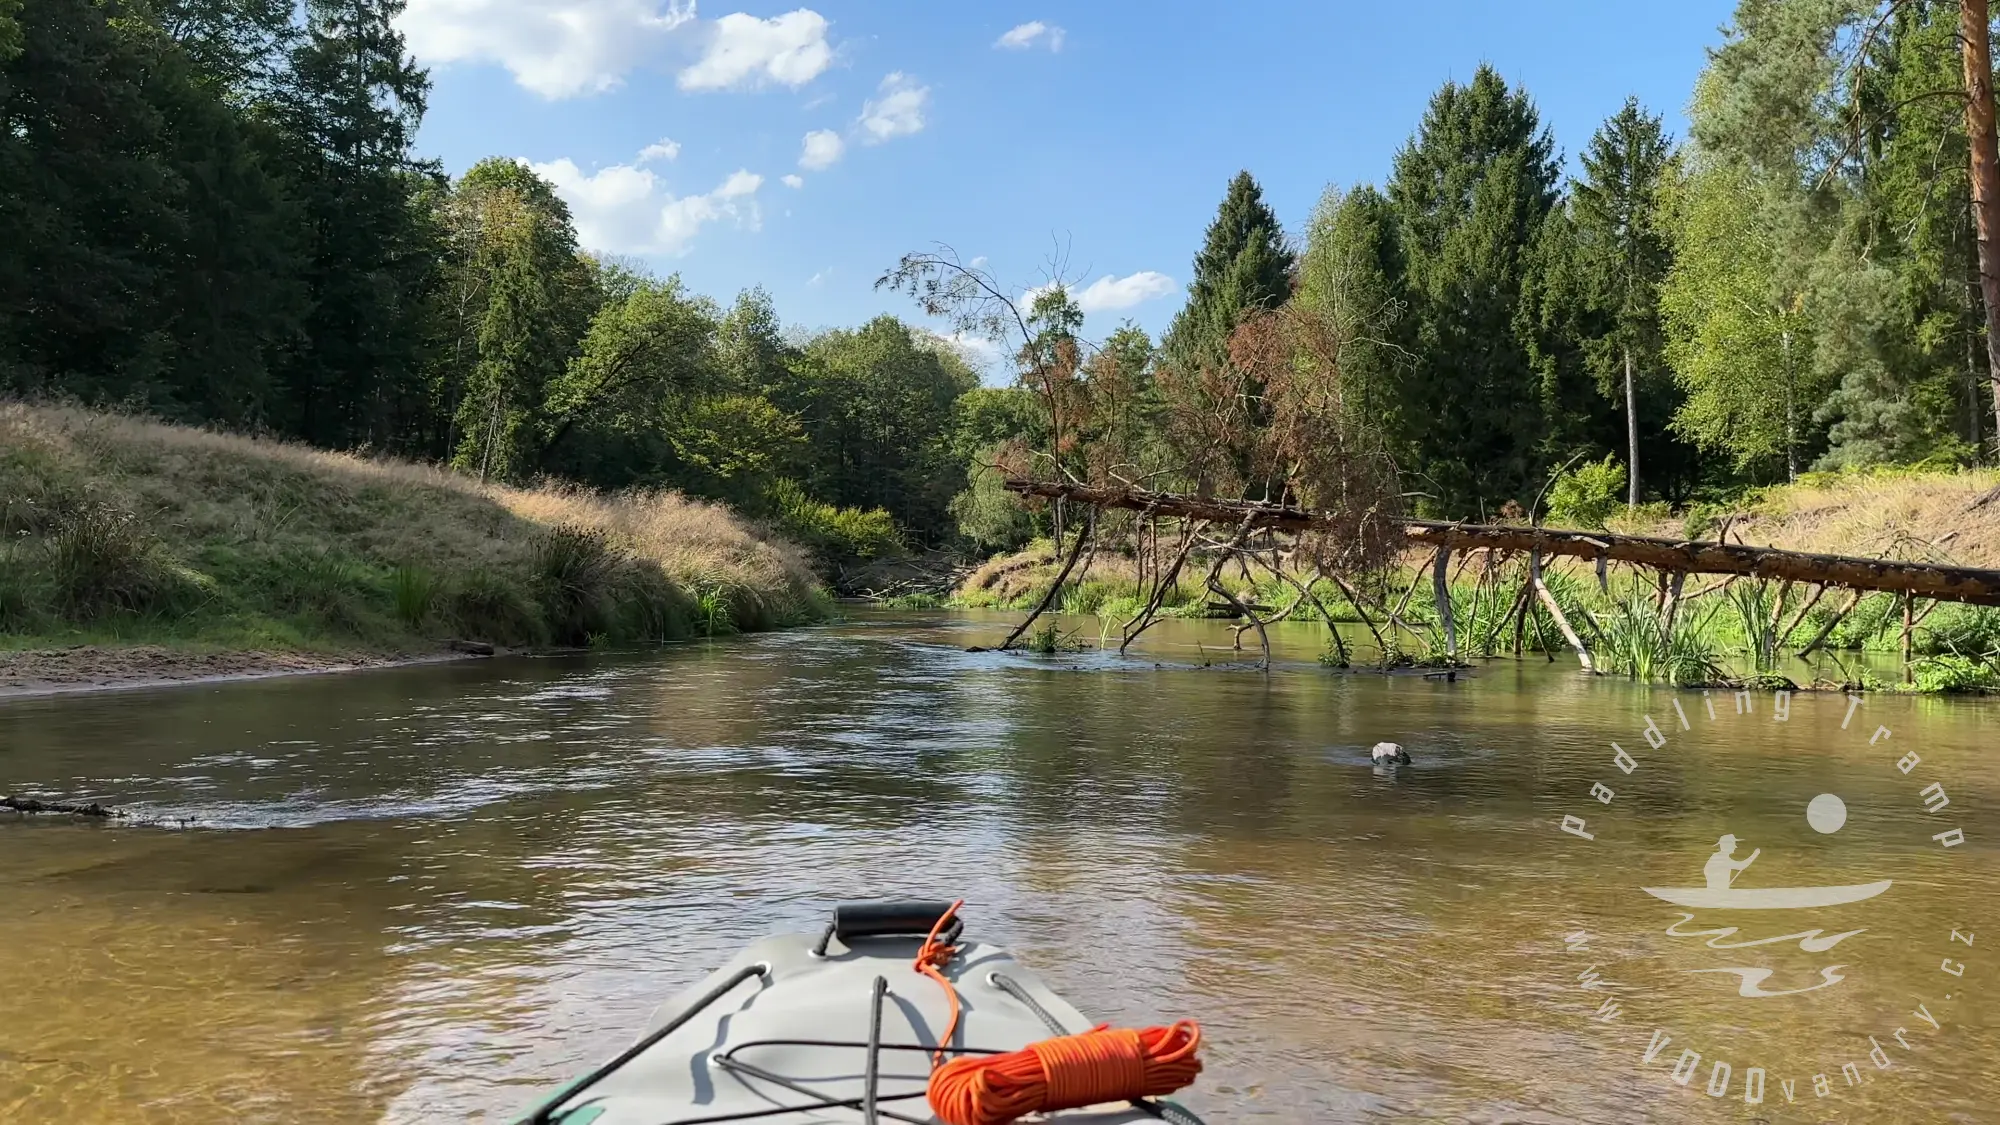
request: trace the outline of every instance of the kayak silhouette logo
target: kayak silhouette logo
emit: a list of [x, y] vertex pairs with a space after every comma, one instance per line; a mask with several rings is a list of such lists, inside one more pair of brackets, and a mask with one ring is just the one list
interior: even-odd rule
[[[1894, 884], [1892, 880], [1842, 886], [1771, 888], [1736, 887], [1734, 881], [1758, 859], [1762, 849], [1754, 849], [1744, 859], [1736, 859], [1737, 836], [1724, 834], [1703, 868], [1705, 884], [1702, 888], [1642, 888], [1649, 896], [1685, 908], [1719, 910], [1795, 910], [1832, 907], [1865, 901], [1884, 893]], [[1664, 932], [1673, 937], [1708, 937], [1708, 948], [1731, 950], [1798, 941], [1800, 950], [1813, 953], [1828, 952], [1842, 941], [1865, 931], [1854, 930], [1829, 936], [1819, 929], [1741, 942], [1727, 942], [1740, 931], [1734, 925], [1713, 930], [1681, 931], [1679, 926], [1693, 923], [1696, 915], [1684, 913]], [[1724, 967], [1684, 970], [1693, 974], [1735, 974], [1740, 980], [1738, 996], [1749, 999], [1763, 999], [1809, 992], [1836, 985], [1845, 979], [1838, 971], [1845, 966], [1835, 964], [1820, 969], [1820, 983], [1775, 992], [1761, 987], [1777, 971], [1767, 967]], [[1829, 835], [1845, 823], [1845, 805], [1836, 794], [1820, 794], [1807, 808], [1808, 821], [1818, 831]]]
[[[1833, 988], [1848, 980], [1852, 957], [1817, 965], [1818, 958], [1867, 932], [1865, 926], [1830, 932], [1824, 927], [1842, 911], [1892, 894], [1898, 881], [1877, 870], [1856, 881], [1809, 885], [1773, 885], [1757, 876], [1764, 849], [1728, 830], [1700, 864], [1700, 885], [1634, 886], [1640, 900], [1679, 908], [1659, 935], [1663, 961], [1716, 951], [1724, 963], [1677, 970], [1670, 978], [1733, 977], [1731, 988], [1675, 997], [1671, 984], [1642, 992], [1620, 977], [1653, 964], [1643, 958], [1607, 963], [1606, 936], [1577, 923], [1566, 924], [1558, 956], [1589, 961], [1573, 978], [1589, 1020], [1635, 1053], [1642, 1068], [1711, 1098], [1737, 1100], [1750, 1109], [1833, 1098], [1893, 1072], [1944, 1030], [1977, 935], [1962, 923], [1935, 934], [1910, 935], [1899, 955], [1911, 948], [1939, 954], [1938, 969], [1912, 1009], [1880, 1012], [1873, 1028], [1856, 1033], [1845, 1016], [1832, 1041], [1808, 1045], [1815, 1058], [1805, 1063], [1720, 1057], [1719, 1044], [1743, 1051], [1741, 1031], [1749, 1025], [1734, 1016], [1719, 1034], [1686, 1028], [1686, 1009], [1752, 1000], [1784, 1021], [1800, 1018], [1786, 999]], [[1647, 716], [1636, 753], [1612, 741], [1609, 776], [1592, 781], [1587, 792], [1597, 812], [1563, 815], [1557, 827], [1591, 855], [1608, 851], [1638, 828], [1620, 807], [1644, 791], [1647, 759], [1678, 737], [1693, 739], [1728, 726], [1733, 747], [1753, 731], [1737, 724], [1793, 722], [1792, 693], [1763, 697], [1739, 690], [1718, 711], [1716, 697], [1704, 691], [1692, 716], [1677, 696], [1667, 716]], [[1922, 833], [1899, 856], [1921, 846], [1923, 857], [1956, 860], [1966, 839], [1942, 780], [1930, 777], [1919, 752], [1895, 749], [1893, 731], [1880, 725], [1867, 738], [1864, 753], [1894, 778], [1914, 780], [1915, 800], [1899, 812]], [[1850, 811], [1839, 793], [1823, 792], [1804, 803], [1804, 821], [1817, 836], [1832, 837], [1846, 828]], [[1790, 946], [1814, 958], [1813, 972], [1760, 962]], [[1853, 725], [1862, 697], [1850, 695], [1842, 699], [1839, 729], [1858, 739], [1865, 728]], [[1636, 997], [1650, 993], [1653, 1021], [1643, 1021]], [[1784, 925], [1785, 916], [1803, 913], [1814, 926]], [[1675, 998], [1682, 1002], [1679, 1016], [1667, 1011]]]

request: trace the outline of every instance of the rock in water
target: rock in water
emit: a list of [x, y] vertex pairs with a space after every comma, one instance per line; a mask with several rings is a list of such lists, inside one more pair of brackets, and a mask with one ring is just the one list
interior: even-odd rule
[[1379, 742], [1371, 748], [1371, 760], [1377, 764], [1406, 765], [1411, 763], [1411, 758], [1401, 745], [1391, 742]]

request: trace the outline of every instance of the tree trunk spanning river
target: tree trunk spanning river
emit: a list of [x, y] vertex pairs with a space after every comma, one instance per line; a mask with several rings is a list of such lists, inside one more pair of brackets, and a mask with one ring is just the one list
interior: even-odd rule
[[[1243, 1122], [1975, 1121], [2000, 1101], [2000, 704], [1927, 698], [1703, 694], [1578, 675], [1573, 662], [1497, 662], [1446, 680], [1331, 671], [1313, 663], [1321, 632], [1280, 625], [1272, 673], [1228, 657], [1226, 625], [1168, 621], [1130, 655], [965, 653], [1002, 635], [998, 616], [880, 613], [835, 626], [636, 654], [494, 662], [0, 703], [0, 794], [117, 804], [128, 816], [107, 824], [0, 812], [0, 1121], [327, 1123], [509, 1120], [538, 1093], [630, 1042], [654, 1005], [764, 933], [816, 927], [835, 899], [964, 896], [969, 934], [1008, 945], [1089, 1015], [1122, 1024], [1202, 1020], [1209, 1068], [1185, 1100], [1215, 1125]], [[1401, 743], [1413, 765], [1371, 767], [1370, 746]]]

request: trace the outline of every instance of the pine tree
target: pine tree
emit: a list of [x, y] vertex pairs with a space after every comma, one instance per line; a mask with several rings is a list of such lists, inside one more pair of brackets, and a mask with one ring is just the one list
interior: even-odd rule
[[1657, 291], [1671, 261], [1669, 244], [1656, 222], [1659, 189], [1670, 148], [1659, 118], [1646, 113], [1635, 97], [1597, 129], [1581, 158], [1586, 176], [1572, 186], [1573, 216], [1580, 260], [1594, 305], [1606, 316], [1602, 334], [1585, 345], [1600, 388], [1614, 389], [1624, 415], [1628, 505], [1636, 507], [1641, 493], [1641, 430], [1659, 431], [1666, 419], [1641, 415], [1641, 391], [1655, 387], [1661, 343]]
[[1286, 245], [1281, 225], [1263, 199], [1261, 188], [1246, 170], [1232, 178], [1217, 215], [1207, 230], [1203, 247], [1194, 260], [1187, 304], [1176, 316], [1163, 342], [1163, 348], [1182, 364], [1220, 363], [1225, 355], [1228, 338], [1246, 311], [1257, 308], [1276, 309], [1289, 297], [1294, 256]]
[[1222, 409], [1236, 423], [1219, 431], [1184, 436], [1181, 456], [1194, 474], [1193, 486], [1204, 493], [1216, 488], [1256, 492], [1256, 455], [1251, 435], [1268, 420], [1257, 378], [1229, 364], [1229, 342], [1237, 327], [1256, 310], [1276, 310], [1290, 297], [1294, 258], [1275, 215], [1264, 202], [1259, 184], [1244, 170], [1233, 178], [1194, 262], [1187, 300], [1162, 338], [1160, 352], [1167, 371], [1160, 388], [1164, 396], [1178, 400], [1182, 416], [1208, 415]]
[[275, 100], [291, 149], [292, 176], [307, 216], [310, 263], [304, 274], [313, 304], [305, 326], [306, 343], [288, 366], [289, 429], [315, 444], [342, 444], [385, 440], [397, 425], [390, 406], [423, 386], [424, 314], [434, 276], [434, 247], [413, 200], [422, 192], [424, 169], [409, 154], [428, 91], [428, 76], [405, 55], [403, 35], [393, 26], [404, 0], [307, 0], [303, 8], [306, 30]]
[[1446, 83], [1432, 99], [1415, 137], [1397, 153], [1387, 191], [1406, 265], [1403, 286], [1410, 302], [1412, 348], [1418, 357], [1395, 415], [1405, 420], [1399, 443], [1403, 466], [1425, 479], [1432, 509], [1455, 515], [1478, 515], [1478, 505], [1533, 494], [1543, 471], [1541, 387], [1520, 331], [1521, 293], [1538, 231], [1558, 196], [1553, 142], [1525, 91], [1511, 90], [1491, 67], [1481, 66], [1469, 84]]

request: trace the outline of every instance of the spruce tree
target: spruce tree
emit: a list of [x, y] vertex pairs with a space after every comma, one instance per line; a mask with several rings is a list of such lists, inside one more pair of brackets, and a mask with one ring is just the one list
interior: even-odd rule
[[1395, 415], [1406, 420], [1400, 443], [1405, 468], [1421, 477], [1432, 509], [1454, 515], [1477, 515], [1507, 499], [1533, 496], [1545, 466], [1541, 388], [1518, 323], [1523, 285], [1540, 227], [1557, 199], [1557, 168], [1553, 142], [1525, 91], [1511, 89], [1491, 67], [1482, 66], [1468, 84], [1448, 82], [1434, 95], [1415, 136], [1397, 153], [1387, 191], [1404, 256], [1415, 364]]
[[421, 192], [423, 169], [409, 153], [428, 92], [428, 76], [405, 53], [403, 36], [393, 23], [405, 7], [403, 0], [306, 0], [303, 9], [306, 30], [276, 98], [288, 138], [297, 193], [307, 215], [309, 264], [304, 272], [313, 305], [305, 323], [305, 343], [289, 366], [290, 430], [315, 443], [342, 445], [387, 438], [393, 423], [385, 407], [422, 383], [426, 300], [433, 278], [435, 249], [412, 201]]
[[1163, 343], [1165, 350], [1186, 364], [1218, 363], [1225, 357], [1228, 338], [1246, 311], [1256, 308], [1275, 309], [1289, 297], [1294, 256], [1285, 243], [1281, 225], [1264, 201], [1260, 187], [1246, 170], [1234, 176], [1193, 264], [1194, 274], [1188, 289], [1188, 302], [1175, 318]]

